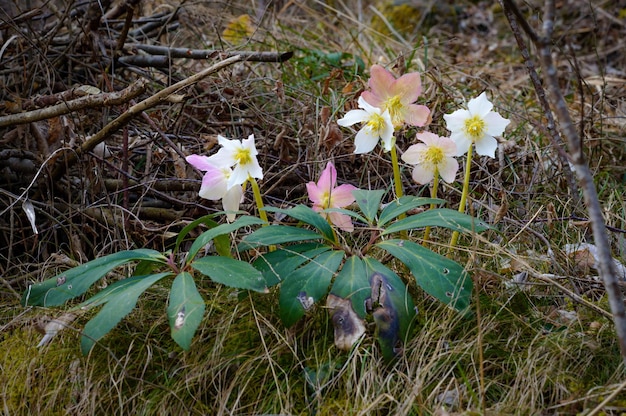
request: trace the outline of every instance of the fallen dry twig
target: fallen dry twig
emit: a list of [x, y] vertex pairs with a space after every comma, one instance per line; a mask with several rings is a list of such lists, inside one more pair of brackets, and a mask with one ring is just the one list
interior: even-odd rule
[[[97, 107], [119, 105], [128, 102], [145, 91], [148, 81], [139, 79], [123, 90], [116, 92], [96, 94], [92, 95], [86, 90], [78, 88], [68, 91], [68, 94], [83, 95], [79, 98], [67, 101], [63, 101], [58, 104], [39, 109], [0, 117], [0, 127], [30, 123], [58, 116], [79, 110]], [[62, 95], [58, 99], [63, 99]]]
[[172, 94], [188, 86], [196, 83], [206, 77], [230, 65], [243, 60], [243, 57], [238, 54], [217, 63], [202, 71], [172, 85], [167, 87], [150, 97], [134, 105], [108, 124], [97, 133], [88, 138], [80, 147], [67, 154], [65, 162], [57, 164], [52, 174], [52, 179], [57, 179], [61, 177], [67, 168], [75, 163], [81, 155], [94, 149], [96, 145], [102, 142], [114, 132], [118, 130], [131, 120], [135, 116], [153, 107], [166, 100]]

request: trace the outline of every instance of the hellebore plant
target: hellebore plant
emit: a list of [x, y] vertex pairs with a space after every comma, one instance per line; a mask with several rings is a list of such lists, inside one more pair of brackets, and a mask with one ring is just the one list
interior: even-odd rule
[[[190, 348], [192, 339], [204, 316], [205, 302], [196, 286], [206, 276], [215, 282], [237, 289], [265, 293], [277, 286], [280, 319], [289, 328], [324, 300], [331, 317], [337, 349], [352, 349], [366, 331], [368, 319], [375, 324], [375, 335], [384, 358], [396, 357], [410, 333], [417, 313], [405, 281], [379, 259], [390, 255], [405, 265], [419, 288], [463, 315], [469, 314], [473, 282], [461, 265], [410, 240], [410, 230], [423, 229], [438, 226], [457, 232], [481, 232], [489, 228], [486, 224], [459, 211], [436, 207], [445, 201], [436, 198], [439, 177], [448, 182], [454, 181], [459, 165], [453, 157], [472, 148], [468, 145], [475, 142], [479, 153], [491, 149], [489, 138], [502, 132], [508, 121], [493, 115], [491, 104], [483, 98], [470, 101], [469, 110], [447, 115], [452, 138], [440, 137], [427, 131], [415, 135], [422, 142], [409, 147], [401, 158], [413, 166], [413, 179], [420, 184], [434, 181], [430, 198], [403, 196], [393, 131], [403, 125], [423, 126], [429, 122], [429, 108], [414, 103], [421, 93], [420, 74], [413, 73], [397, 78], [377, 64], [371, 69], [370, 89], [359, 98], [359, 109], [348, 112], [339, 122], [343, 126], [363, 123], [356, 137], [356, 153], [367, 153], [380, 141], [384, 149], [391, 152], [394, 171], [395, 195], [383, 204], [384, 190], [361, 190], [350, 184], [338, 184], [336, 167], [329, 161], [317, 180], [306, 183], [310, 206], [301, 204], [288, 208], [264, 207], [257, 179], [263, 178], [253, 134], [243, 140], [230, 140], [218, 135], [221, 148], [213, 156], [191, 155], [186, 158], [189, 164], [204, 172], [199, 197], [215, 201], [221, 200], [228, 221], [220, 224], [214, 219], [219, 213], [198, 218], [182, 229], [171, 252], [163, 253], [148, 249], [128, 250], [102, 257], [30, 286], [22, 298], [23, 305], [56, 306], [83, 295], [100, 279], [118, 267], [138, 261], [130, 276], [116, 281], [72, 309], [79, 310], [102, 307], [89, 321], [82, 332], [81, 347], [84, 355], [134, 308], [141, 294], [159, 281], [172, 280], [166, 308], [172, 337], [184, 350]], [[249, 181], [259, 216], [236, 215]], [[185, 253], [181, 248], [191, 231], [201, 226], [208, 228], [195, 238]], [[267, 213], [276, 213], [293, 218], [296, 223], [269, 223]], [[413, 214], [416, 208], [429, 205], [431, 209]]]
[[[497, 141], [494, 136], [500, 136], [511, 121], [502, 117], [499, 113], [492, 111], [494, 105], [487, 99], [485, 91], [477, 97], [468, 101], [468, 109], [460, 109], [443, 116], [448, 128], [451, 132], [450, 138], [457, 144], [457, 157], [467, 153], [463, 190], [459, 207], [459, 212], [465, 212], [466, 203], [469, 192], [469, 185], [471, 165], [473, 153], [472, 143], [476, 148], [476, 153], [494, 158], [497, 147]], [[449, 246], [454, 247], [458, 241], [459, 233], [454, 232]]]

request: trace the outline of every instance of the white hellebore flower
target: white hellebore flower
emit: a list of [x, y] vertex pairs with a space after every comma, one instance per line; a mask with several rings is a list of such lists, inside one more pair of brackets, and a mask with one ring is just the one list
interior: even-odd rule
[[468, 109], [460, 109], [443, 116], [447, 125], [447, 129], [451, 131], [450, 138], [457, 144], [457, 152], [456, 157], [465, 154], [469, 149], [473, 142], [476, 148], [476, 153], [494, 158], [497, 145], [497, 141], [494, 136], [500, 136], [511, 121], [502, 117], [499, 113], [492, 111], [493, 105], [487, 98], [485, 91], [479, 96], [468, 101]]
[[337, 124], [344, 127], [353, 125], [357, 123], [364, 123], [363, 127], [357, 133], [355, 139], [355, 148], [354, 153], [358, 154], [367, 153], [374, 149], [379, 140], [382, 140], [383, 146], [385, 151], [390, 151], [393, 145], [393, 135], [394, 129], [388, 109], [383, 112], [378, 108], [374, 107], [369, 104], [360, 96], [358, 100], [358, 106], [362, 109], [358, 110], [351, 110], [342, 118], [337, 121]]
[[214, 155], [210, 159], [220, 166], [232, 166], [233, 170], [228, 179], [227, 184], [227, 188], [229, 189], [236, 185], [241, 185], [250, 177], [261, 179], [263, 178], [263, 173], [256, 157], [258, 153], [254, 141], [254, 135], [250, 135], [248, 139], [240, 140], [231, 140], [219, 135], [218, 136], [218, 143], [223, 147]]
[[199, 193], [200, 197], [211, 200], [222, 200], [222, 204], [223, 208], [226, 213], [228, 221], [232, 222], [235, 218], [241, 202], [243, 198], [243, 190], [240, 183], [229, 188], [227, 184], [233, 172], [229, 166], [218, 166], [213, 158], [194, 154], [186, 157], [187, 162], [200, 170], [205, 172]]

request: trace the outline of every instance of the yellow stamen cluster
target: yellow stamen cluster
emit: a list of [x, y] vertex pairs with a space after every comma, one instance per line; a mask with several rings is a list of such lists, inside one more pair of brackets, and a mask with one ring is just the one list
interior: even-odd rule
[[424, 161], [423, 163], [427, 165], [435, 168], [440, 165], [443, 161], [445, 156], [444, 152], [442, 148], [437, 146], [429, 146], [427, 150], [423, 154]]
[[235, 154], [234, 158], [238, 164], [242, 165], [246, 165], [252, 163], [253, 159], [249, 149], [245, 148], [241, 149], [238, 149]]
[[383, 111], [388, 109], [393, 125], [395, 126], [399, 126], [403, 124], [404, 120], [402, 115], [402, 111], [403, 105], [399, 95], [397, 95], [387, 99], [384, 103], [383, 107]]
[[486, 125], [484, 120], [478, 115], [475, 115], [465, 120], [464, 127], [464, 133], [471, 138], [473, 142], [483, 137]]
[[371, 115], [371, 116], [367, 123], [367, 125], [372, 131], [377, 132], [381, 132], [384, 128], [385, 124], [385, 120], [382, 115], [375, 113]]

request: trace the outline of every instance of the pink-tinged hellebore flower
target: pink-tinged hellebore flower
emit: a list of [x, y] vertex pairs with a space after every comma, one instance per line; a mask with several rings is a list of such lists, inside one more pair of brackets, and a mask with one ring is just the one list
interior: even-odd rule
[[413, 104], [418, 98], [421, 93], [421, 81], [419, 73], [416, 72], [408, 73], [396, 79], [393, 74], [380, 65], [373, 65], [370, 71], [370, 78], [368, 84], [371, 91], [364, 91], [361, 95], [367, 103], [374, 107], [389, 111], [394, 127], [399, 127], [404, 123], [414, 126], [423, 126], [429, 122], [430, 111], [427, 106], [421, 105]]
[[502, 117], [499, 113], [492, 111], [493, 105], [487, 98], [485, 91], [477, 97], [472, 99], [468, 103], [468, 109], [460, 109], [443, 116], [447, 125], [447, 129], [451, 131], [451, 139], [457, 144], [457, 157], [466, 154], [473, 142], [475, 145], [476, 153], [494, 158], [497, 145], [497, 141], [494, 136], [500, 136], [511, 121]]
[[358, 123], [363, 123], [363, 126], [356, 135], [355, 140], [355, 148], [354, 153], [358, 154], [367, 153], [374, 149], [379, 140], [382, 140], [385, 151], [390, 151], [393, 144], [393, 136], [394, 128], [392, 124], [390, 115], [388, 111], [383, 111], [370, 105], [360, 96], [357, 102], [361, 110], [351, 110], [342, 118], [337, 121], [338, 125], [346, 127]]
[[218, 136], [218, 142], [222, 147], [215, 155], [211, 156], [211, 160], [216, 164], [220, 166], [234, 167], [232, 173], [228, 179], [227, 186], [229, 189], [236, 185], [241, 185], [250, 177], [259, 179], [263, 179], [263, 173], [256, 157], [258, 153], [254, 141], [254, 135], [250, 135], [248, 139], [240, 140], [231, 140], [219, 135]]
[[238, 184], [228, 188], [227, 182], [232, 175], [232, 169], [227, 166], [218, 166], [211, 157], [196, 155], [195, 154], [186, 157], [187, 162], [198, 169], [205, 172], [199, 193], [200, 197], [211, 200], [222, 200], [223, 209], [227, 212], [227, 218], [229, 222], [233, 222], [236, 216], [235, 211], [238, 211], [240, 203], [243, 197], [243, 191], [242, 186]]
[[449, 137], [441, 137], [435, 134], [428, 132], [416, 133], [416, 137], [424, 143], [415, 144], [410, 146], [401, 158], [407, 163], [414, 165], [412, 177], [418, 184], [425, 184], [431, 182], [436, 175], [440, 175], [445, 182], [450, 183], [454, 181], [459, 167], [457, 160], [454, 157], [457, 152], [456, 144]]
[[[313, 203], [313, 210], [319, 212], [329, 208], [343, 208], [351, 204], [356, 200], [352, 194], [352, 190], [358, 189], [352, 185], [344, 184], [336, 187], [337, 177], [337, 171], [332, 163], [328, 162], [317, 183], [310, 182], [306, 185], [309, 198]], [[340, 229], [350, 232], [354, 230], [351, 218], [345, 214], [337, 212], [331, 212], [327, 213], [321, 212], [321, 215], [327, 218]]]

